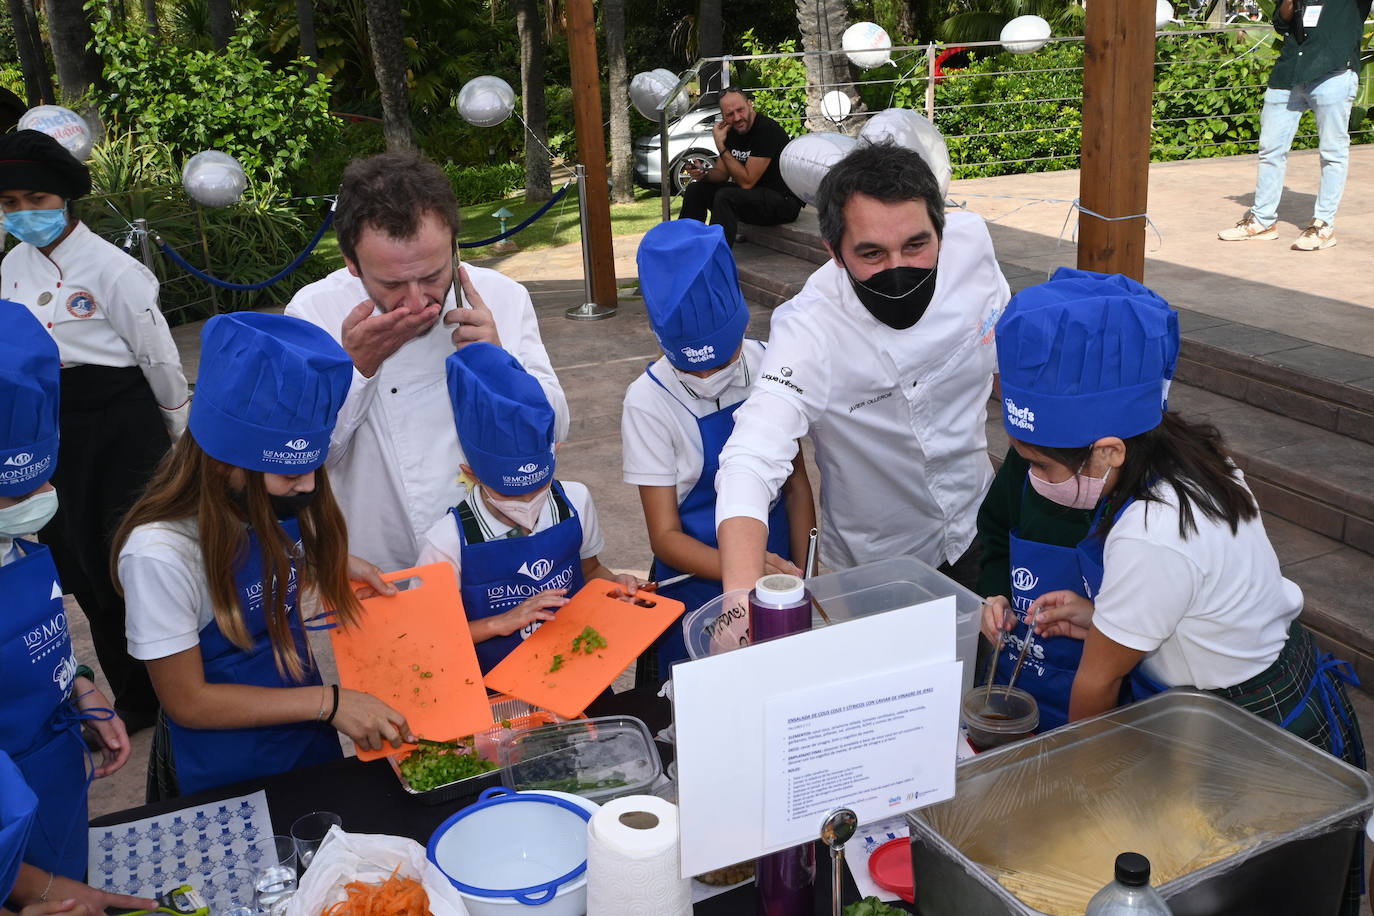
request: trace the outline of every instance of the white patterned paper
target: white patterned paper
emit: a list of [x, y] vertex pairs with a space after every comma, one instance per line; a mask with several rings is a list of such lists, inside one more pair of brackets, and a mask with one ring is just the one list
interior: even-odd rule
[[183, 884], [191, 884], [208, 899], [215, 895], [208, 878], [224, 868], [253, 867], [251, 845], [258, 840], [274, 835], [264, 791], [118, 825], [89, 828], [89, 884], [113, 892], [153, 898]]

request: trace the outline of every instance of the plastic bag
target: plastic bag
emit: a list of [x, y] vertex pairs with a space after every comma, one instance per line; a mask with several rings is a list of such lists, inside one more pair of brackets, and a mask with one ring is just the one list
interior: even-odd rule
[[469, 916], [460, 894], [437, 867], [427, 859], [425, 849], [413, 840], [397, 836], [347, 833], [336, 826], [329, 831], [302, 878], [287, 911], [287, 916], [319, 916], [325, 908], [345, 899], [344, 885], [353, 881], [381, 883], [396, 870], [399, 875], [420, 880], [429, 898], [429, 912], [434, 916]]

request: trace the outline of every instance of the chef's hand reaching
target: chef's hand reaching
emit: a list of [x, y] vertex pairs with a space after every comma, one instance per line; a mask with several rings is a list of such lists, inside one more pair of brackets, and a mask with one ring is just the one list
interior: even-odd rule
[[[481, 641], [497, 636], [508, 636], [534, 623], [554, 620], [554, 611], [568, 603], [566, 588], [544, 590], [527, 599], [509, 611], [473, 622], [474, 641]], [[480, 624], [481, 632], [477, 631]]]
[[1051, 636], [1069, 636], [1081, 640], [1087, 637], [1092, 621], [1094, 606], [1092, 601], [1072, 591], [1060, 590], [1043, 594], [1032, 603], [1028, 614], [1036, 637]]
[[443, 317], [445, 325], [454, 327], [451, 336], [454, 347], [460, 349], [470, 343], [482, 341], [501, 347], [501, 342], [493, 314], [470, 280], [465, 266], [459, 265], [458, 277], [463, 296], [470, 308], [454, 308]]
[[804, 577], [802, 570], [796, 565], [774, 553], [769, 552], [764, 555], [764, 575], [781, 574]]
[[113, 712], [111, 703], [89, 678], [78, 677], [73, 681], [72, 696], [79, 711], [91, 716], [83, 724], [89, 731], [93, 732], [100, 747], [101, 757], [93, 772], [94, 778], [103, 778], [119, 770], [127, 761], [131, 753], [131, 746], [125, 724], [119, 716]]
[[618, 597], [622, 600], [633, 601], [639, 589], [646, 585], [645, 581], [631, 574], [612, 574], [606, 577], [617, 584]]
[[404, 716], [380, 700], [367, 693], [341, 688], [339, 692], [339, 705], [332, 722], [334, 727], [348, 736], [361, 748], [368, 750], [381, 750], [384, 742], [390, 742], [393, 747], [399, 747], [404, 743], [414, 743], [416, 739]]
[[367, 299], [357, 305], [344, 319], [341, 330], [341, 343], [361, 375], [370, 378], [375, 375], [383, 362], [403, 346], [432, 326], [439, 316], [441, 304], [431, 302], [420, 308], [402, 306], [374, 315], [375, 307], [373, 300]]
[[381, 596], [391, 596], [397, 594], [396, 587], [382, 579], [382, 572], [376, 565], [350, 554], [347, 559], [347, 577], [353, 585], [354, 594], [361, 600]]
[[981, 631], [984, 637], [994, 646], [999, 646], [1005, 633], [1010, 631], [1016, 623], [1016, 619], [1009, 602], [1005, 596], [998, 595], [987, 598], [982, 607]]

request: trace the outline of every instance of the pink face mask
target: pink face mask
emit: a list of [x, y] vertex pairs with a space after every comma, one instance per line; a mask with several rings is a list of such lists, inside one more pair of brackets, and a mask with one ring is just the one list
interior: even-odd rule
[[532, 532], [545, 504], [546, 490], [542, 490], [533, 498], [525, 500], [507, 497], [501, 497], [484, 488], [484, 495], [489, 505], [500, 512], [519, 527], [528, 532]]
[[1101, 478], [1085, 477], [1077, 473], [1063, 481], [1056, 483], [1049, 482], [1037, 476], [1032, 468], [1028, 473], [1031, 486], [1038, 494], [1055, 503], [1068, 508], [1088, 510], [1095, 508], [1101, 497], [1107, 478], [1111, 471], [1110, 466]]

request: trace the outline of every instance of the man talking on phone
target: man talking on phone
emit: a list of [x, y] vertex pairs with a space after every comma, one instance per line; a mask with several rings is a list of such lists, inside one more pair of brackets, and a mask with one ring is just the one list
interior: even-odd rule
[[346, 266], [296, 292], [285, 312], [320, 326], [335, 337], [354, 361], [353, 381], [329, 445], [328, 470], [331, 486], [348, 522], [350, 552], [390, 572], [414, 565], [423, 534], [464, 495], [457, 468], [465, 461], [457, 436], [445, 377], [445, 360], [454, 350], [480, 340], [505, 348], [538, 380], [556, 414], [555, 439], [565, 439], [570, 424], [567, 401], [548, 359], [527, 289], [493, 270], [460, 264], [457, 257], [458, 205], [447, 177], [439, 167], [417, 152], [388, 152], [352, 162], [343, 173], [333, 223]]
[[722, 226], [727, 241], [733, 248], [739, 220], [756, 225], [776, 225], [795, 221], [803, 204], [787, 187], [782, 178], [779, 163], [782, 151], [790, 139], [779, 123], [764, 115], [757, 113], [749, 96], [736, 86], [720, 92], [718, 103], [722, 114], [711, 130], [718, 154], [715, 165], [708, 170], [698, 161], [688, 162], [687, 174], [694, 180], [684, 189], [679, 218], [700, 220]]

